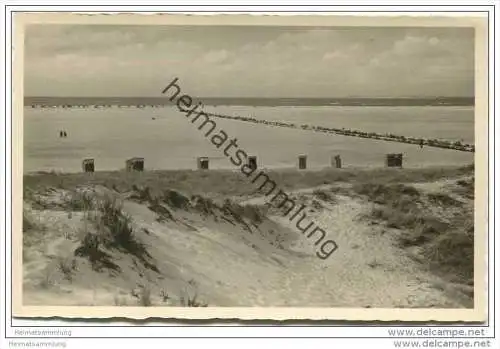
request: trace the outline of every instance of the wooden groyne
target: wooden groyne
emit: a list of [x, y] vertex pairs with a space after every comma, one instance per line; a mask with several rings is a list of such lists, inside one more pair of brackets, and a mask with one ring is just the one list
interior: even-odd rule
[[459, 141], [450, 141], [434, 139], [424, 139], [391, 134], [381, 134], [373, 132], [365, 132], [356, 130], [341, 128], [343, 129], [303, 124], [299, 125], [292, 123], [288, 123], [280, 121], [272, 121], [248, 117], [224, 115], [212, 113], [206, 113], [209, 115], [214, 117], [233, 120], [268, 125], [266, 126], [283, 127], [318, 132], [336, 134], [346, 136], [365, 138], [380, 140], [426, 146], [449, 149], [468, 152], [475, 152], [475, 146], [470, 144], [465, 144]]

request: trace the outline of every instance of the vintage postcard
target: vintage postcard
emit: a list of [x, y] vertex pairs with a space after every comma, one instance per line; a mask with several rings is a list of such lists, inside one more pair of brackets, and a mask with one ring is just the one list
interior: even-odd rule
[[473, 16], [454, 17], [310, 16], [127, 14], [18, 13], [14, 18], [13, 123], [13, 316], [23, 317], [122, 318], [280, 320], [486, 321], [488, 148], [487, 17]]

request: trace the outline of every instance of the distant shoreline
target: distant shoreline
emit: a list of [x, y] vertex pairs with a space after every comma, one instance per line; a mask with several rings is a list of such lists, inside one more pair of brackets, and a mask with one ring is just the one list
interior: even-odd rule
[[[424, 98], [215, 98], [211, 97], [203, 98], [198, 98], [204, 105], [211, 106], [252, 106], [256, 107], [261, 106], [474, 106], [474, 97], [446, 97]], [[24, 97], [24, 106], [41, 107], [62, 107], [93, 106], [97, 105], [104, 106], [138, 106], [142, 107], [153, 106], [166, 106], [174, 104], [168, 98], [160, 97], [55, 97], [33, 96], [35, 97]]]

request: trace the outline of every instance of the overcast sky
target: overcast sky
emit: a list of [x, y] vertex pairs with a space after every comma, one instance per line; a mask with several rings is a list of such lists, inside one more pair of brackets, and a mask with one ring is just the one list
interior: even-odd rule
[[184, 93], [200, 97], [342, 97], [355, 96], [378, 97], [427, 96], [474, 96], [474, 31], [469, 28], [382, 28], [366, 27], [336, 28], [205, 26], [155, 26], [37, 25], [28, 27], [25, 40], [25, 96], [161, 96], [161, 91], [174, 77], [178, 77]]

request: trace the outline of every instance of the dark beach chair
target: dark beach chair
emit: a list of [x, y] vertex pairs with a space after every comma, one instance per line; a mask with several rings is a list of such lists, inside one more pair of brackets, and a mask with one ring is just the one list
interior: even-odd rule
[[249, 156], [248, 159], [248, 164], [249, 168], [253, 169], [254, 170], [258, 169], [257, 168], [257, 157], [255, 156]]
[[389, 167], [397, 167], [402, 168], [403, 158], [403, 154], [399, 153], [397, 154], [387, 154], [386, 159], [386, 166]]
[[84, 159], [82, 163], [82, 168], [84, 172], [94, 172], [95, 170], [94, 159]]
[[134, 157], [136, 158], [133, 158], [126, 160], [126, 170], [130, 172], [131, 171], [138, 171], [142, 172], [144, 169], [144, 158]]
[[197, 160], [198, 169], [204, 170], [208, 170], [209, 168], [209, 158], [207, 157], [199, 157]]
[[306, 169], [307, 165], [307, 156], [305, 155], [300, 155], [299, 158], [299, 169]]

